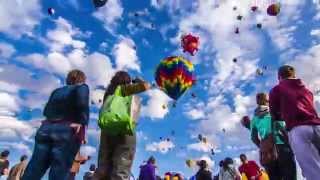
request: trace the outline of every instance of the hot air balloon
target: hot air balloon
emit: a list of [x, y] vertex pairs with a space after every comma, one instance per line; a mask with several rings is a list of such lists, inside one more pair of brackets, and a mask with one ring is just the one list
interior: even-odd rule
[[200, 133], [198, 136], [199, 141], [201, 141], [202, 143], [203, 137]]
[[263, 70], [259, 68], [256, 70], [256, 75], [258, 76], [262, 76], [263, 74]]
[[215, 153], [214, 149], [211, 149], [211, 155], [214, 156], [215, 154]]
[[271, 4], [267, 9], [267, 11], [268, 15], [273, 16], [277, 16], [280, 12], [280, 3], [274, 3], [276, 4]]
[[55, 14], [55, 12], [54, 8], [50, 8], [52, 7], [48, 8], [48, 14], [51, 16]]
[[197, 51], [198, 51], [199, 43], [200, 43], [199, 41], [199, 37], [194, 36], [190, 34], [186, 35], [183, 35], [181, 38], [181, 45], [183, 49], [183, 52], [188, 52], [193, 56], [196, 50]]
[[205, 137], [204, 136], [202, 142], [205, 144], [207, 144], [207, 138]]
[[237, 27], [234, 32], [236, 33], [234, 34], [239, 34], [240, 32], [239, 28]]
[[241, 21], [243, 17], [242, 15], [238, 15], [237, 18], [237, 20]]
[[260, 23], [258, 23], [257, 26], [257, 28], [261, 29], [262, 28], [262, 24]]
[[258, 6], [252, 6], [251, 9], [253, 12], [257, 11], [258, 10]]
[[241, 120], [241, 123], [245, 128], [250, 129], [250, 118], [248, 116], [244, 116]]
[[237, 58], [233, 58], [233, 62], [236, 63], [237, 63], [238, 59]]
[[186, 163], [187, 167], [192, 168], [196, 165], [196, 161], [189, 159], [185, 161], [187, 162]]
[[170, 97], [175, 100], [178, 100], [188, 89], [192, 87], [195, 81], [194, 68], [193, 64], [189, 61], [185, 59], [182, 57], [177, 56], [173, 56], [165, 59], [161, 61], [156, 70], [155, 75], [155, 79], [157, 84], [159, 88], [163, 91]]
[[96, 8], [98, 8], [103, 6], [109, 1], [107, 0], [93, 0], [93, 3]]

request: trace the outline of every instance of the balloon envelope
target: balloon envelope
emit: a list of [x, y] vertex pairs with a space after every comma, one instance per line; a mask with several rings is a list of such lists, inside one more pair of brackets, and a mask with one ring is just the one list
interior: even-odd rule
[[50, 15], [54, 15], [55, 14], [55, 10], [52, 8], [48, 8], [48, 14]]
[[195, 82], [194, 67], [192, 63], [182, 57], [178, 56], [173, 56], [165, 59], [161, 61], [156, 70], [155, 77], [156, 82], [157, 84], [161, 89], [163, 91], [170, 97], [175, 100], [178, 100], [180, 96], [186, 92]]
[[198, 51], [199, 43], [200, 43], [199, 41], [199, 37], [194, 36], [190, 34], [186, 35], [183, 35], [181, 38], [181, 45], [183, 49], [183, 52], [187, 52], [191, 54], [193, 56], [196, 50], [197, 51]]
[[98, 8], [104, 6], [107, 2], [109, 0], [93, 0], [93, 3], [96, 8]]
[[271, 4], [267, 9], [267, 11], [268, 15], [273, 16], [277, 16], [280, 12], [280, 4], [278, 3], [276, 4]]

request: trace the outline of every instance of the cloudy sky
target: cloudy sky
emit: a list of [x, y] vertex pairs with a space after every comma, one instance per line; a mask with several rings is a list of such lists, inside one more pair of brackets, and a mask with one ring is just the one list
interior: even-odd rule
[[[138, 175], [139, 165], [152, 154], [157, 158], [159, 167], [158, 171], [160, 175], [168, 171], [179, 171], [190, 177], [196, 171], [185, 166], [185, 159], [207, 159], [210, 163], [213, 171], [217, 171], [217, 162], [227, 156], [237, 158], [240, 153], [246, 153], [252, 158], [257, 158], [256, 147], [249, 141], [249, 133], [238, 124], [243, 115], [252, 115], [255, 104], [254, 98], [257, 92], [268, 92], [276, 82], [276, 69], [283, 64], [290, 64], [296, 67], [299, 75], [315, 94], [317, 108], [320, 109], [320, 5], [318, 1], [306, 0], [225, 0], [179, 0], [162, 0], [110, 0], [103, 8], [95, 9], [91, 1], [63, 0], [0, 0], [0, 150], [10, 149], [12, 153], [10, 157], [12, 164], [23, 154], [31, 155], [34, 141], [34, 134], [42, 119], [41, 113], [51, 91], [64, 84], [64, 77], [69, 70], [76, 68], [83, 70], [87, 74], [91, 92], [91, 115], [88, 135], [89, 143], [82, 148], [82, 153], [93, 156], [91, 161], [82, 167], [81, 172], [85, 171], [90, 163], [96, 163], [99, 141], [99, 129], [97, 125], [97, 119], [103, 93], [102, 87], [106, 87], [116, 70], [128, 70], [132, 76], [139, 76], [154, 83], [153, 74], [157, 65], [163, 58], [173, 55], [182, 55], [194, 63], [198, 82], [177, 103], [176, 107], [172, 107], [173, 102], [168, 96], [156, 88], [142, 94], [143, 106], [139, 125], [137, 129], [138, 139], [137, 152], [133, 169], [133, 174]], [[191, 33], [200, 37], [200, 51], [194, 56], [184, 54], [180, 47], [180, 36], [187, 33]], [[268, 5], [275, 2], [281, 2], [281, 13], [276, 17], [268, 16], [266, 12]], [[208, 138], [207, 145], [198, 141], [198, 133]], [[47, 12], [48, 8], [54, 8], [55, 14], [51, 17]], [[250, 10], [251, 6], [258, 6], [258, 11], [254, 12]], [[264, 71], [262, 76], [256, 74], [257, 69]], [[240, 15], [244, 17], [240, 22], [236, 17]], [[258, 23], [262, 23], [262, 29], [256, 28]], [[239, 35], [234, 33], [237, 27], [240, 31]], [[215, 155], [211, 156], [211, 149], [215, 150]], [[192, 97], [193, 92], [197, 97]]]

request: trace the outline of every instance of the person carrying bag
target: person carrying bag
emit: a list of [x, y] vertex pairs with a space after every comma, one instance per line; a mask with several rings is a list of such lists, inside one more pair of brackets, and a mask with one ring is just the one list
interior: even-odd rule
[[140, 109], [140, 99], [136, 94], [146, 91], [152, 86], [140, 79], [136, 79], [132, 81], [128, 73], [124, 71], [119, 71], [113, 77], [110, 84], [107, 89], [104, 98], [104, 103], [100, 111], [98, 124], [101, 129], [100, 143], [98, 161], [98, 167], [93, 178], [95, 180], [111, 180], [115, 179], [120, 180], [125, 180], [129, 179], [136, 148], [136, 136], [135, 129], [137, 122]]
[[285, 123], [284, 121], [272, 121], [268, 105], [268, 98], [267, 94], [263, 93], [258, 93], [256, 99], [257, 97], [257, 104], [258, 106], [255, 111], [255, 114], [250, 124], [251, 128], [251, 138], [254, 143], [259, 147], [260, 157], [260, 161], [261, 165], [265, 168], [271, 180], [294, 180], [297, 178], [296, 171], [296, 166], [294, 156], [286, 138]]

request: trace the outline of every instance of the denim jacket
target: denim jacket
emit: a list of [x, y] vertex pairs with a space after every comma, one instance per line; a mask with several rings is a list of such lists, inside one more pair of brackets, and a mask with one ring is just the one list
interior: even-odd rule
[[74, 123], [79, 123], [83, 125], [88, 125], [89, 115], [89, 89], [88, 85], [84, 84], [78, 85], [70, 85], [64, 86], [53, 91], [46, 105], [43, 113], [45, 117], [49, 120], [54, 119], [62, 119], [70, 121]]

